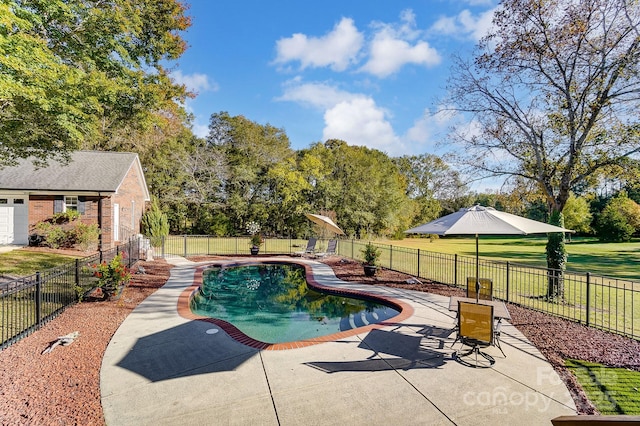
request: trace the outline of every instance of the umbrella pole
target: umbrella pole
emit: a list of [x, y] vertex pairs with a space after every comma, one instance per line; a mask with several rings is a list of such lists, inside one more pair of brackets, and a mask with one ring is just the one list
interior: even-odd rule
[[479, 241], [478, 234], [475, 235], [476, 239], [476, 275], [476, 303], [480, 302], [479, 301], [479, 293], [481, 286], [480, 287], [479, 274]]

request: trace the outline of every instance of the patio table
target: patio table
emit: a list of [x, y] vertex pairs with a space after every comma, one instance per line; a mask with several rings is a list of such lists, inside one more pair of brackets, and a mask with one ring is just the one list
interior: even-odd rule
[[486, 305], [492, 305], [494, 308], [494, 317], [498, 319], [503, 319], [510, 320], [511, 318], [505, 303], [499, 300], [482, 300], [476, 301], [476, 298], [471, 298], [455, 296], [451, 296], [449, 302], [449, 310], [456, 312], [458, 311], [458, 303], [459, 301], [471, 303], [476, 303]]

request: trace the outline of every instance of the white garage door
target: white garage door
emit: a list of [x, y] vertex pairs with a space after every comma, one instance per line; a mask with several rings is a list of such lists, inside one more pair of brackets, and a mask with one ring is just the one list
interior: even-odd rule
[[26, 245], [28, 242], [28, 217], [27, 196], [6, 196], [0, 195], [0, 244], [11, 244]]

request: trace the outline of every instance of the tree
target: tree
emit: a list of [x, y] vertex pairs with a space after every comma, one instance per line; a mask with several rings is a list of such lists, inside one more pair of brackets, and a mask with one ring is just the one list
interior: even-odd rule
[[154, 116], [168, 104], [181, 102], [186, 95], [185, 88], [172, 82], [161, 62], [178, 59], [187, 46], [178, 34], [190, 25], [183, 5], [177, 0], [10, 0], [0, 4], [0, 161], [0, 165], [31, 156], [42, 162], [53, 157], [66, 157], [69, 151], [82, 147], [102, 147], [112, 134], [123, 127], [146, 128], [154, 124]]
[[565, 225], [567, 229], [571, 229], [578, 233], [587, 234], [592, 232], [591, 226], [592, 218], [588, 201], [585, 197], [577, 197], [572, 193], [567, 201], [563, 212]]
[[396, 166], [386, 154], [380, 151], [360, 146], [350, 146], [345, 141], [332, 139], [323, 143], [315, 143], [311, 148], [300, 153], [306, 168], [301, 171], [311, 186], [306, 194], [309, 205], [315, 211], [334, 211], [341, 227], [347, 234], [362, 237], [370, 235], [383, 235], [394, 234], [400, 229], [406, 229], [411, 225], [405, 221], [412, 217], [406, 213], [410, 210], [408, 198], [405, 193], [406, 181]]
[[158, 247], [162, 245], [163, 238], [169, 235], [169, 223], [166, 215], [160, 208], [157, 199], [154, 199], [149, 210], [142, 216], [140, 225], [141, 225], [141, 233], [150, 238], [150, 240], [152, 247]]
[[454, 206], [458, 198], [467, 192], [467, 188], [462, 184], [458, 173], [450, 168], [439, 156], [429, 154], [414, 156], [404, 156], [392, 159], [406, 180], [406, 195], [416, 203], [416, 212], [409, 225], [431, 221], [439, 216], [443, 209], [447, 211], [452, 208], [456, 210]]
[[274, 231], [269, 215], [277, 216], [274, 212], [279, 208], [277, 200], [280, 195], [275, 195], [274, 190], [280, 187], [281, 171], [273, 171], [279, 164], [294, 160], [295, 155], [289, 144], [288, 138], [283, 129], [276, 128], [268, 124], [264, 125], [254, 122], [242, 116], [231, 116], [224, 111], [211, 116], [207, 143], [216, 148], [219, 156], [225, 160], [226, 172], [222, 185], [223, 192], [222, 207], [225, 215], [234, 226], [233, 232], [241, 232], [248, 221], [256, 221], [267, 231]]
[[617, 196], [611, 199], [600, 214], [597, 221], [597, 226], [598, 236], [601, 241], [608, 242], [622, 242], [629, 241], [634, 233], [640, 229], [640, 205], [628, 198], [627, 193], [623, 191]]
[[[605, 168], [623, 161], [640, 150], [636, 117], [640, 90], [640, 34], [638, 30], [640, 7], [639, 3], [622, 0], [584, 0], [576, 3], [557, 0], [504, 0], [494, 17], [493, 27], [481, 43], [473, 65], [459, 59], [449, 82], [451, 101], [455, 108], [473, 119], [473, 132], [457, 131], [453, 137], [464, 145], [462, 160], [484, 176], [518, 176], [535, 182], [544, 195], [552, 218], [563, 211], [571, 191]], [[547, 262], [550, 268], [567, 256], [557, 246], [548, 250]], [[557, 252], [558, 259], [549, 258]]]

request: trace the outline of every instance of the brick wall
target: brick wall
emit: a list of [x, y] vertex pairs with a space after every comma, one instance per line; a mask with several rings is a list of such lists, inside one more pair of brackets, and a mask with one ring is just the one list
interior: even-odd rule
[[[80, 220], [86, 224], [98, 224], [98, 203], [101, 198], [103, 200], [102, 213], [103, 216], [101, 238], [102, 248], [107, 249], [113, 247], [112, 210], [112, 203], [110, 197], [87, 196], [81, 197], [84, 203], [84, 213], [80, 215]], [[54, 215], [54, 201], [57, 197], [53, 195], [31, 195], [29, 198], [29, 233], [34, 233], [36, 224], [50, 218]]]
[[36, 224], [53, 216], [54, 212], [54, 196], [43, 196], [31, 195], [29, 198], [29, 216], [28, 220], [29, 226], [29, 233], [32, 233]]
[[[113, 197], [111, 204], [117, 203], [120, 209], [119, 218], [121, 228], [125, 228], [130, 230], [135, 234], [140, 233], [140, 221], [142, 216], [146, 209], [145, 195], [141, 185], [143, 180], [139, 173], [138, 168], [132, 165], [119, 188], [117, 192]], [[126, 235], [122, 235], [121, 238], [126, 238]]]

